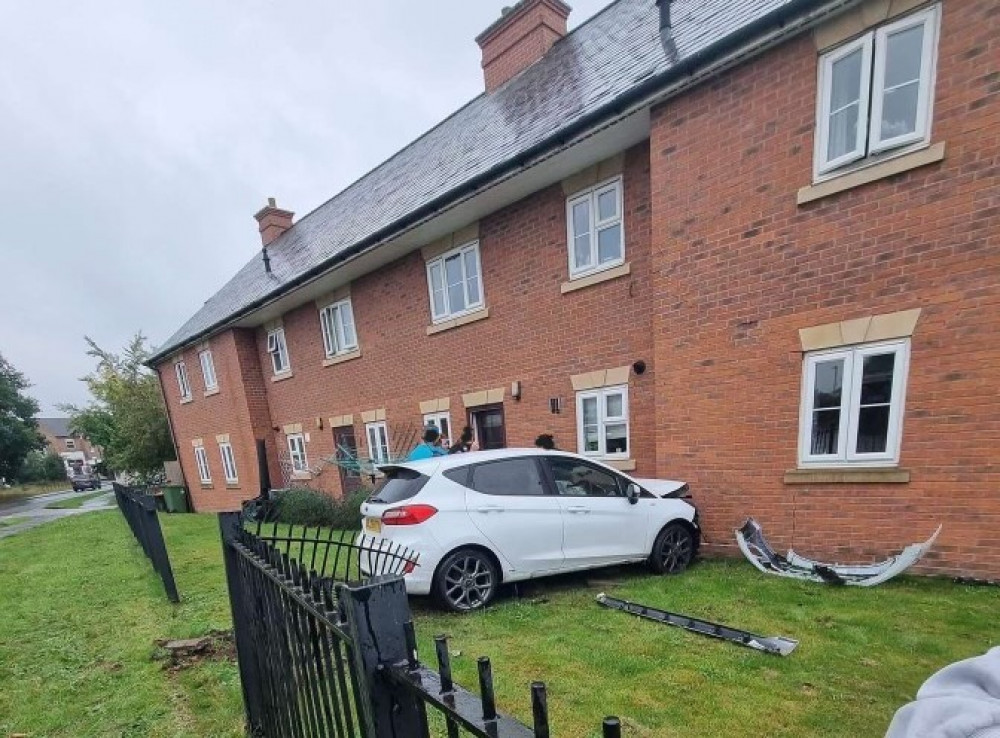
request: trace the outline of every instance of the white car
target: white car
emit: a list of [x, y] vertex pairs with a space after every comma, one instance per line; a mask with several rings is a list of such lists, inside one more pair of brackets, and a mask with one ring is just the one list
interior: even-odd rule
[[362, 508], [362, 533], [407, 547], [419, 553], [418, 564], [404, 576], [409, 594], [431, 594], [447, 609], [466, 612], [489, 605], [502, 583], [623, 563], [648, 561], [657, 573], [674, 573], [684, 569], [696, 554], [700, 535], [696, 508], [679, 497], [687, 491], [687, 484], [665, 480], [633, 479], [603, 464], [572, 453], [534, 449], [507, 449], [458, 454], [379, 467], [385, 476]]

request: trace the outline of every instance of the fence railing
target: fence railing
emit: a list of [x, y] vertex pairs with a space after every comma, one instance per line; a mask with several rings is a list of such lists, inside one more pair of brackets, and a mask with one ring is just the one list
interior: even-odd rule
[[168, 599], [172, 602], [180, 602], [165, 542], [156, 509], [155, 499], [147, 493], [144, 488], [125, 486], [114, 482], [113, 486], [116, 502], [131, 531], [162, 580]]
[[[485, 738], [548, 738], [550, 734], [545, 686], [541, 681], [531, 684], [532, 728], [497, 711], [490, 660], [479, 659], [479, 696], [453, 682], [447, 644], [443, 635], [435, 639], [437, 671], [418, 661], [415, 632], [402, 575], [420, 562], [412, 551], [354, 533], [347, 537], [296, 528], [247, 526], [238, 513], [221, 513], [219, 519], [248, 728], [253, 737], [426, 738], [433, 735]], [[606, 718], [602, 734], [608, 738], [621, 736], [617, 719]]]

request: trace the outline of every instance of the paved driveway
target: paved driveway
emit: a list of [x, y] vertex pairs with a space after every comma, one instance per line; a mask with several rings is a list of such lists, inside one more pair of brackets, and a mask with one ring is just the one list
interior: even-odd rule
[[[102, 489], [107, 493], [89, 500], [80, 507], [71, 509], [46, 509], [46, 505], [66, 499], [88, 494], [87, 492], [77, 493], [70, 490], [45, 494], [9, 502], [0, 502], [0, 539], [56, 519], [98, 510], [111, 508], [115, 506], [113, 494], [111, 488], [107, 486]], [[2, 525], [3, 520], [15, 518], [19, 521], [12, 525]]]

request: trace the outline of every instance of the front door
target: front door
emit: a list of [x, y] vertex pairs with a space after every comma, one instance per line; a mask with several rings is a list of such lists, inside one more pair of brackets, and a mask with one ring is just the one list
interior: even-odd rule
[[640, 500], [639, 504], [630, 504], [625, 493], [626, 480], [607, 470], [572, 457], [545, 457], [542, 463], [546, 465], [563, 513], [563, 542], [564, 564], [567, 569], [585, 568], [643, 557], [647, 553], [646, 546], [650, 509], [642, 503], [654, 501]]
[[500, 449], [506, 447], [503, 406], [498, 404], [474, 409], [469, 411], [470, 424], [473, 428], [480, 450]]
[[335, 448], [335, 454], [338, 464], [342, 489], [345, 497], [351, 495], [361, 487], [361, 474], [358, 459], [357, 446], [353, 426], [344, 426], [333, 429]]

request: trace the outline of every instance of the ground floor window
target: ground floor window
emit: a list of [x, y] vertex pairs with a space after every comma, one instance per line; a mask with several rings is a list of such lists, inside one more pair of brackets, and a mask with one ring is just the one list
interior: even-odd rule
[[433, 425], [439, 429], [442, 439], [446, 439], [452, 442], [458, 439], [453, 438], [451, 434], [451, 424], [449, 412], [440, 412], [436, 413], [430, 413], [423, 416], [424, 426]]
[[299, 473], [308, 471], [308, 466], [304, 437], [301, 433], [287, 435], [287, 443], [293, 472]]
[[230, 443], [226, 442], [221, 442], [219, 446], [222, 460], [225, 479], [227, 483], [238, 483], [238, 477], [233, 449]]
[[378, 464], [384, 464], [389, 462], [389, 452], [387, 428], [385, 422], [380, 421], [366, 424], [366, 433], [370, 458], [373, 463]]
[[581, 392], [577, 393], [577, 428], [579, 453], [591, 456], [606, 458], [628, 458], [630, 449], [629, 432], [628, 385], [619, 385]]
[[206, 452], [204, 446], [195, 446], [194, 450], [200, 481], [206, 484], [211, 483], [211, 475]]
[[908, 360], [908, 341], [893, 341], [834, 350], [809, 353], [805, 355], [800, 425], [799, 456], [802, 465], [892, 464], [898, 462]]

